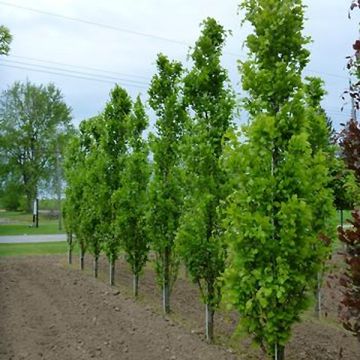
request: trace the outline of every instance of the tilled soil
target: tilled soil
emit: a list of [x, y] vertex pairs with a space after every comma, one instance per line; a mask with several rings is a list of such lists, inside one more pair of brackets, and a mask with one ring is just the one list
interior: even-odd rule
[[61, 265], [56, 257], [31, 257], [19, 259], [0, 259], [0, 359], [45, 359], [49, 360], [110, 359], [132, 360], [187, 359], [235, 359], [235, 356], [216, 346], [210, 346], [196, 336], [185, 331], [170, 319], [166, 319], [146, 307], [119, 293], [105, 284], [77, 271], [72, 270]]
[[[168, 317], [161, 316], [161, 295], [156, 283], [153, 268], [149, 265], [140, 281], [140, 295], [137, 301], [133, 300], [131, 293], [132, 277], [124, 260], [118, 261], [116, 269], [116, 289], [107, 285], [108, 267], [105, 257], [100, 260], [99, 280], [94, 280], [91, 275], [91, 256], [87, 257], [85, 272], [77, 271], [77, 264], [70, 267], [65, 264], [65, 257], [46, 257], [5, 258], [0, 260], [0, 359], [122, 359], [160, 360], [195, 359], [268, 359], [259, 349], [251, 346], [251, 338], [232, 336], [238, 320], [237, 314], [219, 310], [215, 318], [216, 345], [209, 345], [204, 340], [204, 307], [199, 300], [199, 290], [187, 280], [186, 274], [181, 274], [174, 288], [171, 301], [173, 313]], [[291, 360], [356, 360], [360, 359], [360, 343], [342, 328], [337, 319], [336, 311], [339, 298], [339, 291], [334, 280], [329, 279], [333, 286], [324, 290], [324, 319], [316, 320], [310, 311], [304, 315], [302, 323], [294, 326], [294, 334], [286, 349], [286, 359]]]

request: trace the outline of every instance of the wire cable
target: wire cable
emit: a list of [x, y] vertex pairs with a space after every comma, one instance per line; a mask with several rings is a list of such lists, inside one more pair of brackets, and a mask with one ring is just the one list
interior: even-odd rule
[[59, 72], [46, 70], [39, 69], [23, 66], [17, 65], [13, 65], [0, 63], [0, 66], [5, 67], [14, 68], [18, 69], [31, 71], [55, 75], [60, 76], [75, 78], [79, 79], [92, 81], [106, 83], [113, 84], [117, 83], [131, 87], [142, 89], [147, 89], [147, 87], [145, 86], [132, 84], [127, 82], [123, 80], [119, 81], [112, 81], [100, 78], [91, 77], [79, 76], [78, 75]]

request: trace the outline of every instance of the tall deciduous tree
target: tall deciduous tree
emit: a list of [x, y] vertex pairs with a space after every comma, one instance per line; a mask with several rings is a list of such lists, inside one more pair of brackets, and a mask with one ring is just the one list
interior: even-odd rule
[[[249, 112], [251, 120], [249, 125], [243, 128], [241, 142], [234, 138], [225, 157], [228, 167], [240, 169], [237, 178], [238, 187], [229, 199], [226, 224], [229, 255], [229, 265], [225, 273], [226, 291], [229, 300], [241, 313], [241, 323], [275, 359], [284, 359], [284, 347], [291, 333], [291, 327], [308, 304], [309, 297], [316, 284], [317, 276], [326, 253], [318, 239], [320, 229], [314, 225], [319, 209], [325, 210], [331, 201], [331, 192], [328, 188], [329, 179], [326, 157], [320, 149], [314, 154], [309, 141], [307, 117], [308, 113], [301, 73], [308, 61], [309, 53], [304, 47], [309, 41], [302, 33], [304, 17], [302, 0], [245, 0], [240, 4], [245, 13], [245, 19], [253, 25], [254, 33], [246, 37], [250, 60], [240, 63], [243, 88], [249, 94], [244, 101], [245, 109]], [[315, 193], [317, 204], [312, 201]]]
[[[332, 220], [334, 217], [334, 208], [330, 197], [325, 195], [330, 189], [334, 191], [334, 178], [333, 180], [334, 168], [338, 167], [337, 163], [343, 161], [336, 158], [336, 150], [334, 132], [332, 125], [321, 105], [323, 98], [326, 93], [324, 89], [324, 83], [320, 78], [314, 77], [306, 77], [304, 85], [306, 107], [306, 111], [308, 139], [312, 150], [312, 155], [315, 159], [318, 154], [323, 154], [326, 158], [329, 169], [329, 173], [331, 181], [328, 182], [328, 188], [319, 189], [320, 192], [326, 192], [311, 198], [313, 212], [317, 214], [313, 222], [313, 230], [318, 233], [320, 249], [324, 250], [324, 260], [331, 256], [331, 239], [335, 238], [335, 230]], [[319, 318], [321, 315], [321, 291], [323, 275], [325, 262], [317, 277], [318, 279], [316, 286], [315, 293], [316, 304], [315, 305], [315, 315]], [[318, 168], [314, 167], [314, 173], [312, 177], [316, 180]], [[329, 256], [325, 256], [326, 251]]]
[[84, 258], [86, 250], [86, 239], [81, 231], [80, 223], [81, 221], [81, 209], [83, 205], [84, 191], [84, 181], [86, 180], [84, 167], [85, 157], [83, 142], [80, 136], [80, 132], [70, 140], [65, 152], [64, 167], [64, 173], [67, 186], [65, 192], [65, 201], [63, 211], [68, 244], [68, 262], [72, 264], [72, 251], [74, 246], [73, 235], [76, 235], [76, 241], [80, 249], [80, 269], [84, 269]]
[[153, 172], [149, 190], [150, 194], [150, 206], [148, 218], [149, 230], [153, 247], [157, 255], [156, 266], [159, 281], [163, 291], [163, 306], [165, 314], [170, 312], [170, 294], [172, 286], [176, 278], [178, 267], [178, 261], [174, 251], [174, 242], [179, 223], [179, 218], [181, 214], [182, 200], [180, 157], [179, 149], [183, 133], [184, 122], [186, 115], [181, 99], [182, 92], [181, 85], [181, 79], [183, 72], [182, 66], [179, 62], [171, 61], [165, 56], [160, 54], [156, 62], [158, 72], [152, 79], [149, 91], [149, 102], [157, 117], [155, 125], [156, 134], [151, 135], [150, 146], [153, 156]]
[[148, 146], [142, 135], [148, 124], [148, 119], [143, 105], [139, 96], [133, 105], [133, 113], [129, 118], [127, 124], [127, 151], [121, 175], [121, 179], [122, 183], [119, 190], [115, 192], [113, 197], [117, 215], [116, 222], [118, 235], [121, 240], [121, 246], [125, 251], [127, 261], [130, 265], [133, 276], [133, 288], [135, 298], [138, 294], [138, 290], [139, 276], [147, 260], [149, 249], [149, 240], [146, 230], [147, 192], [150, 170], [148, 159]]
[[[348, 221], [352, 225], [350, 229], [339, 228], [339, 238], [346, 245], [343, 254], [345, 259], [346, 267], [345, 271], [341, 278], [341, 284], [343, 287], [343, 297], [340, 308], [340, 314], [342, 318], [344, 328], [352, 332], [360, 342], [360, 244], [360, 211], [357, 209], [352, 212], [352, 219]], [[348, 168], [354, 171], [357, 182], [358, 184], [360, 180], [360, 167], [359, 163], [360, 145], [360, 129], [359, 124], [355, 117], [353, 116], [347, 124], [340, 134], [340, 145], [344, 159]], [[355, 77], [355, 84], [350, 85], [349, 93], [354, 103], [353, 115], [359, 110], [360, 96], [359, 83], [360, 75], [360, 40], [357, 40], [353, 46], [355, 53], [350, 59], [348, 66], [351, 75]], [[353, 0], [351, 6], [351, 11], [355, 8], [360, 8], [360, 0]]]
[[80, 133], [84, 154], [83, 162], [81, 166], [83, 170], [82, 174], [83, 178], [82, 183], [83, 188], [80, 209], [80, 218], [79, 225], [81, 236], [85, 239], [87, 248], [94, 258], [93, 271], [95, 277], [98, 277], [98, 263], [103, 243], [104, 237], [102, 224], [103, 220], [102, 215], [107, 204], [108, 189], [104, 176], [104, 155], [101, 150], [100, 146], [103, 133], [103, 124], [101, 115], [84, 121], [80, 125]]
[[341, 310], [340, 312], [344, 328], [352, 332], [360, 342], [360, 259], [360, 210], [355, 210], [352, 214], [352, 219], [349, 221], [352, 227], [346, 230], [341, 228], [339, 230], [339, 238], [346, 246], [343, 254], [346, 262], [346, 269], [341, 278], [341, 285], [344, 287], [343, 292], [344, 296], [341, 302]]
[[52, 84], [45, 86], [37, 86], [29, 82], [23, 83], [17, 82], [3, 93], [0, 99], [0, 145], [1, 159], [2, 175], [2, 181], [5, 186], [8, 180], [19, 185], [27, 200], [26, 208], [30, 212], [32, 205], [32, 201], [37, 197], [41, 181], [50, 179], [55, 160], [55, 153], [57, 137], [71, 130], [71, 110], [65, 103], [61, 92]]
[[105, 199], [107, 199], [102, 208], [101, 220], [102, 232], [105, 236], [104, 249], [110, 265], [110, 285], [114, 284], [115, 261], [117, 260], [120, 247], [120, 240], [116, 228], [116, 219], [117, 213], [113, 198], [114, 193], [121, 187], [122, 183], [121, 175], [124, 167], [124, 161], [126, 157], [126, 146], [127, 126], [132, 107], [132, 102], [126, 90], [117, 85], [111, 92], [111, 97], [105, 108], [103, 119], [103, 132], [101, 140], [101, 148], [104, 158], [103, 166], [104, 180], [106, 191]]
[[185, 126], [184, 144], [182, 148], [185, 165], [185, 177], [187, 192], [184, 210], [178, 235], [179, 249], [186, 266], [194, 281], [199, 285], [203, 299], [206, 305], [206, 336], [209, 342], [213, 340], [213, 323], [215, 310], [221, 300], [221, 285], [219, 278], [225, 267], [225, 253], [222, 238], [221, 218], [217, 209], [221, 201], [226, 199], [226, 176], [220, 165], [219, 159], [222, 153], [223, 143], [223, 137], [231, 125], [234, 105], [234, 95], [229, 84], [227, 73], [220, 63], [222, 50], [225, 43], [226, 35], [224, 28], [213, 19], [208, 17], [202, 24], [202, 32], [191, 54], [194, 66], [184, 79], [185, 102], [191, 114]]

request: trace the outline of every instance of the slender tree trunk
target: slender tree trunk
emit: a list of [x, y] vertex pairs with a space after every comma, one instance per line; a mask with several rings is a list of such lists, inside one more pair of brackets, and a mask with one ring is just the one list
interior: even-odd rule
[[342, 231], [343, 229], [344, 222], [343, 215], [343, 209], [340, 209], [340, 224]]
[[139, 276], [138, 274], [134, 274], [133, 277], [133, 293], [135, 298], [139, 297], [138, 296], [138, 290], [139, 280]]
[[321, 315], [321, 287], [322, 273], [320, 272], [318, 272], [317, 276], [317, 280], [316, 293], [315, 314], [316, 318], [320, 319]]
[[94, 276], [96, 279], [98, 276], [98, 262], [99, 256], [96, 254], [94, 258], [94, 262], [93, 266]]
[[72, 234], [71, 232], [67, 234], [68, 238], [68, 264], [71, 265], [72, 263], [72, 245], [73, 247], [72, 240]]
[[111, 258], [110, 260], [109, 267], [109, 282], [111, 286], [114, 286], [115, 284], [115, 259]]
[[275, 349], [274, 360], [285, 360], [285, 347], [278, 344], [275, 344]]
[[84, 257], [85, 253], [83, 248], [81, 245], [80, 254], [80, 270], [84, 270]]
[[171, 310], [170, 305], [170, 251], [169, 247], [166, 247], [164, 252], [163, 265], [163, 310], [165, 314], [169, 314]]
[[214, 293], [214, 287], [212, 282], [208, 282], [207, 287], [207, 302], [205, 305], [205, 322], [206, 340], [210, 343], [212, 343], [214, 339], [214, 315], [215, 313], [213, 303], [214, 298], [215, 294]]

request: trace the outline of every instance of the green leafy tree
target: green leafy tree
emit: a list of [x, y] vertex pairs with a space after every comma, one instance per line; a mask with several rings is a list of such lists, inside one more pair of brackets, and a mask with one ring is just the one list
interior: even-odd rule
[[[317, 77], [306, 77], [304, 85], [305, 99], [307, 105], [306, 109], [308, 140], [311, 146], [312, 152], [312, 156], [316, 157], [318, 153], [325, 155], [329, 170], [329, 179], [327, 188], [319, 189], [320, 194], [311, 198], [313, 211], [317, 215], [314, 219], [313, 226], [313, 231], [318, 232], [318, 236], [320, 243], [320, 248], [325, 252], [323, 257], [326, 261], [331, 255], [332, 248], [331, 243], [335, 236], [336, 231], [332, 220], [334, 217], [334, 208], [331, 197], [326, 196], [330, 189], [334, 192], [334, 181], [333, 177], [334, 169], [338, 167], [338, 163], [343, 161], [336, 157], [336, 149], [334, 131], [331, 122], [326, 116], [325, 112], [321, 105], [321, 102], [326, 93], [323, 80]], [[318, 274], [315, 295], [316, 302], [315, 307], [315, 315], [319, 318], [321, 315], [321, 291], [323, 276], [326, 264], [325, 261]], [[313, 179], [317, 179], [317, 167], [314, 167]]]
[[12, 40], [12, 37], [8, 28], [2, 25], [0, 25], [0, 55], [6, 55], [9, 53], [10, 49], [10, 44]]
[[104, 185], [106, 189], [104, 196], [105, 201], [102, 205], [101, 224], [102, 229], [101, 231], [104, 235], [104, 251], [109, 261], [110, 269], [110, 284], [114, 285], [115, 267], [115, 263], [118, 257], [120, 246], [120, 240], [116, 228], [116, 221], [117, 213], [115, 204], [113, 198], [114, 193], [121, 187], [122, 183], [121, 175], [123, 170], [126, 153], [127, 124], [131, 115], [132, 102], [126, 91], [117, 84], [111, 92], [110, 100], [107, 104], [103, 116], [103, 132], [100, 140], [101, 144], [100, 146], [103, 154], [103, 169]]
[[102, 133], [102, 117], [98, 116], [84, 121], [80, 125], [80, 132], [85, 153], [82, 166], [83, 170], [83, 183], [82, 196], [80, 210], [80, 218], [79, 225], [82, 236], [85, 239], [88, 251], [94, 256], [93, 272], [96, 278], [98, 275], [98, 263], [103, 243], [104, 236], [103, 232], [102, 221], [103, 207], [106, 206], [107, 185], [104, 179], [104, 157], [100, 148], [100, 144]]
[[63, 208], [64, 221], [67, 234], [68, 248], [68, 262], [72, 264], [72, 251], [74, 247], [73, 235], [75, 235], [80, 249], [80, 269], [83, 270], [84, 266], [84, 258], [86, 251], [86, 239], [83, 234], [79, 225], [81, 221], [81, 207], [83, 206], [84, 190], [85, 170], [83, 166], [85, 161], [85, 154], [81, 139], [80, 134], [76, 134], [69, 142], [65, 152], [64, 165], [64, 173], [67, 186], [65, 192], [65, 200]]
[[121, 185], [119, 190], [115, 192], [113, 197], [117, 214], [116, 222], [118, 235], [121, 240], [121, 247], [125, 250], [127, 262], [130, 264], [134, 279], [133, 284], [134, 296], [137, 297], [138, 291], [139, 276], [148, 258], [149, 246], [149, 240], [146, 230], [147, 189], [150, 173], [150, 169], [148, 159], [148, 146], [142, 135], [148, 124], [148, 119], [143, 105], [139, 96], [134, 104], [132, 117], [130, 115], [127, 125], [127, 152], [124, 162], [124, 167], [121, 174]]
[[206, 305], [206, 336], [209, 341], [213, 341], [213, 322], [215, 310], [221, 300], [221, 284], [219, 278], [225, 267], [225, 252], [222, 237], [221, 217], [218, 208], [221, 202], [225, 200], [227, 193], [226, 176], [220, 165], [219, 159], [222, 153], [224, 135], [231, 125], [235, 102], [233, 92], [229, 84], [226, 70], [222, 67], [220, 62], [222, 49], [225, 43], [226, 35], [225, 29], [212, 18], [208, 18], [202, 24], [202, 32], [191, 54], [194, 66], [184, 79], [184, 88], [185, 102], [192, 115], [185, 124], [184, 144], [182, 148], [185, 166], [185, 174], [187, 193], [179, 232], [177, 237], [179, 251], [194, 282], [198, 284], [204, 301]]
[[179, 62], [171, 61], [165, 56], [160, 53], [156, 62], [158, 72], [152, 79], [149, 91], [149, 102], [157, 117], [155, 125], [156, 133], [150, 136], [150, 146], [153, 156], [153, 173], [149, 188], [150, 206], [148, 217], [149, 231], [153, 248], [157, 256], [156, 263], [156, 268], [158, 279], [163, 291], [163, 306], [165, 314], [170, 312], [170, 295], [172, 286], [176, 279], [179, 261], [174, 251], [174, 242], [179, 223], [181, 213], [183, 194], [181, 183], [181, 161], [179, 149], [183, 133], [183, 127], [186, 114], [181, 99], [181, 79], [183, 72], [182, 66]]
[[[308, 61], [309, 53], [305, 46], [310, 40], [302, 35], [304, 15], [302, 0], [245, 0], [240, 4], [245, 13], [245, 19], [253, 25], [254, 33], [248, 36], [246, 41], [249, 51], [249, 60], [241, 63], [239, 67], [243, 86], [248, 95], [244, 101], [244, 107], [249, 112], [251, 121], [241, 132], [241, 141], [233, 136], [224, 159], [231, 173], [235, 169], [241, 169], [237, 175], [237, 190], [229, 197], [226, 220], [229, 261], [225, 274], [227, 300], [237, 308], [241, 315], [241, 324], [277, 360], [285, 358], [284, 347], [291, 333], [291, 326], [298, 320], [301, 313], [308, 305], [326, 254], [323, 244], [318, 237], [321, 230], [317, 218], [327, 212], [332, 201], [327, 156], [321, 148], [314, 153], [309, 138], [308, 111], [310, 107], [306, 100], [306, 94], [301, 74]], [[316, 205], [313, 201], [316, 193]]]
[[37, 198], [41, 183], [45, 183], [51, 178], [55, 160], [55, 150], [58, 137], [72, 130], [70, 108], [65, 104], [61, 92], [52, 84], [45, 86], [37, 86], [29, 82], [23, 83], [17, 82], [2, 94], [0, 100], [0, 154], [2, 183], [5, 187], [8, 181], [18, 184], [22, 191], [18, 193], [26, 195], [26, 210], [31, 211], [33, 201]]

